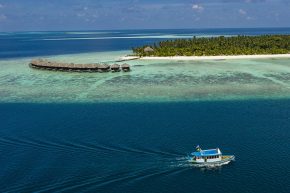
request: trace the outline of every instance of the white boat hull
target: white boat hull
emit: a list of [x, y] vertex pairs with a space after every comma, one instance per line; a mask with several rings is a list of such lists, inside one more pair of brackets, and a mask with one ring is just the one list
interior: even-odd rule
[[210, 162], [197, 162], [190, 157], [189, 158], [189, 162], [195, 165], [200, 166], [218, 166], [225, 165], [235, 160], [235, 156], [231, 155], [229, 156], [222, 156], [222, 160], [218, 161]]

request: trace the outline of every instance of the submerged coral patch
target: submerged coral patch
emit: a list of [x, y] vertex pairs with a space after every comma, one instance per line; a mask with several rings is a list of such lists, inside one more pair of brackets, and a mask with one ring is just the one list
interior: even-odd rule
[[[132, 71], [127, 73], [109, 73], [105, 74], [99, 73], [57, 72], [33, 70], [28, 67], [30, 59], [19, 59], [0, 61], [0, 102], [4, 103], [17, 102], [55, 103], [64, 102], [68, 103], [113, 102], [151, 102], [189, 101], [250, 99], [261, 98], [288, 98], [290, 95], [290, 59], [232, 60], [213, 61], [215, 60], [203, 61], [150, 61], [136, 60], [128, 62], [132, 67]], [[104, 52], [100, 53], [93, 53], [53, 56], [46, 58], [62, 62], [67, 60], [81, 63], [82, 62], [86, 63], [106, 61], [111, 61], [115, 60], [127, 52]]]

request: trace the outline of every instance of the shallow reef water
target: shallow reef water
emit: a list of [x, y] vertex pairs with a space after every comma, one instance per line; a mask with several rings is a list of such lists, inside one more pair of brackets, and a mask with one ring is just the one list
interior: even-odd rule
[[[103, 73], [58, 72], [32, 69], [28, 66], [30, 58], [21, 59], [0, 60], [0, 102], [36, 102], [40, 103], [51, 102], [55, 103], [64, 102], [68, 103], [75, 102], [146, 102], [195, 101], [222, 100], [236, 100], [263, 98], [288, 98], [290, 95], [290, 59], [273, 59], [229, 60], [187, 61], [179, 61], [137, 60], [126, 62], [131, 65], [132, 72]], [[128, 51], [114, 51], [110, 52], [105, 52], [78, 54], [51, 56], [44, 57], [54, 61], [82, 63], [103, 62], [114, 63], [119, 57], [131, 53]]]

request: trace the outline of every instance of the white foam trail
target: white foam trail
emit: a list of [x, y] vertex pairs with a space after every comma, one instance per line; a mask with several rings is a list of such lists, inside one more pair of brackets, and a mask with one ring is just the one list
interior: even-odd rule
[[[207, 38], [222, 37], [220, 36], [227, 37], [235, 37], [239, 35], [235, 35], [221, 34], [210, 34], [206, 35], [202, 34], [191, 34], [192, 38], [194, 36], [197, 38]], [[185, 36], [190, 34], [183, 34]]]
[[65, 32], [65, 34], [78, 35], [85, 35], [100, 34], [116, 34], [121, 32]]
[[[119, 36], [101, 37], [78, 37], [58, 38], [46, 38], [42, 39], [26, 40], [29, 41], [35, 41], [39, 40], [46, 41], [61, 41], [80, 40], [104, 40], [109, 39], [107, 40], [114, 39], [149, 39], [147, 38], [156, 39], [166, 39], [185, 38], [193, 38], [193, 36], [197, 36], [195, 37], [199, 38], [208, 37], [206, 38], [212, 37], [217, 37], [222, 36], [220, 35], [205, 35], [189, 34], [185, 34], [181, 35], [177, 34], [169, 34], [167, 35], [154, 35], [132, 36], [123, 36], [117, 37]], [[81, 35], [100, 34], [110, 34], [111, 32], [67, 32], [65, 33], [68, 34]], [[223, 36], [228, 37], [233, 36], [233, 35], [221, 35]], [[113, 32], [111, 33], [119, 33], [117, 32]]]
[[211, 169], [219, 168], [224, 165], [226, 165], [230, 163], [230, 161], [222, 163], [215, 164], [207, 165], [192, 164], [192, 167], [202, 168]]
[[220, 166], [226, 165], [230, 163], [230, 161], [222, 163], [212, 164], [208, 165], [204, 164], [194, 164], [190, 162], [188, 157], [178, 157], [180, 158], [176, 158], [175, 161], [172, 161], [170, 166], [173, 167], [189, 168], [187, 167], [196, 168], [213, 169], [217, 169], [222, 167]]
[[150, 38], [163, 39], [180, 38], [191, 38], [194, 36], [188, 36], [170, 35], [162, 35], [158, 36], [137, 36], [119, 37], [86, 37], [68, 38], [53, 38], [47, 39], [49, 38], [44, 39], [40, 39], [40, 40], [47, 41], [60, 41], [77, 40], [98, 40], [115, 39], [146, 39]]

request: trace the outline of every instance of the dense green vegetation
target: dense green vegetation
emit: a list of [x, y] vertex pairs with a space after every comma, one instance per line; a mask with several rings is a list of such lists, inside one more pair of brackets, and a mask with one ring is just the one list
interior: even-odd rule
[[[269, 54], [290, 54], [290, 35], [264, 35], [262, 36], [246, 36], [224, 37], [224, 36], [208, 38], [200, 38], [194, 37], [191, 39], [182, 39], [170, 40], [162, 41], [157, 44], [151, 45], [146, 45], [142, 47], [133, 48], [134, 55], [143, 56], [206, 56], [229, 55], [246, 55]], [[148, 52], [148, 46], [154, 49]]]

